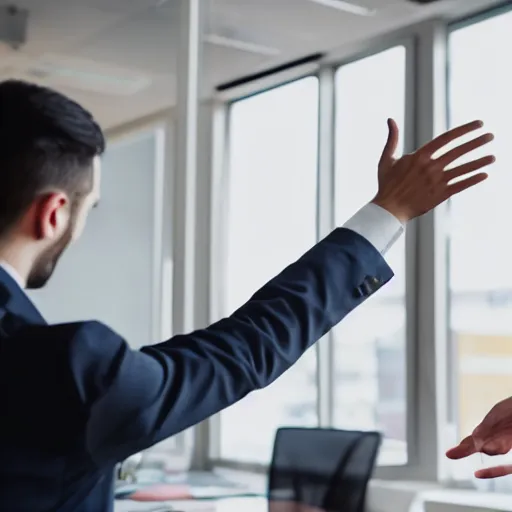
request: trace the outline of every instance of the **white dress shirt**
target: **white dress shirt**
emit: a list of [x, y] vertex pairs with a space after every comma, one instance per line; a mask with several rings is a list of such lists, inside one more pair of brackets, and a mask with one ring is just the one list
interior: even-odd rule
[[351, 230], [364, 237], [383, 255], [392, 247], [404, 232], [404, 226], [399, 220], [386, 210], [375, 204], [369, 203], [363, 207], [346, 222], [343, 227]]

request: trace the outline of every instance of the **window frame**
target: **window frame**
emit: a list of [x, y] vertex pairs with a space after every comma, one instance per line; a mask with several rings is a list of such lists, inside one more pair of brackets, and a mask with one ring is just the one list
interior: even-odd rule
[[[511, 8], [502, 6], [459, 19], [433, 19], [370, 41], [358, 43], [323, 58], [321, 62], [271, 77], [266, 77], [264, 82], [244, 86], [243, 90], [225, 91], [214, 99], [211, 106], [211, 131], [207, 150], [212, 152], [210, 171], [210, 223], [209, 228], [210, 252], [207, 263], [209, 290], [208, 322], [217, 321], [224, 312], [219, 310], [222, 277], [224, 270], [221, 264], [225, 239], [222, 227], [227, 214], [226, 207], [229, 200], [223, 191], [229, 176], [227, 162], [229, 133], [229, 109], [235, 101], [310, 75], [319, 77], [319, 103], [318, 194], [317, 234], [320, 239], [334, 228], [334, 144], [335, 72], [340, 67], [400, 45], [406, 48], [406, 111], [404, 151], [410, 152], [446, 129], [448, 104], [447, 99], [448, 33], [454, 26], [476, 23], [486, 17], [491, 17]], [[444, 455], [449, 402], [446, 390], [448, 373], [447, 270], [446, 221], [447, 207], [443, 206], [415, 221], [406, 230], [406, 287], [407, 321], [406, 353], [407, 363], [407, 439], [408, 463], [402, 466], [378, 466], [375, 478], [409, 480], [436, 481], [468, 488], [469, 482], [451, 482]], [[217, 414], [195, 429], [197, 469], [225, 468], [266, 473], [268, 466], [220, 459], [220, 418]], [[319, 370], [317, 374], [317, 400], [320, 426], [329, 426], [332, 418], [333, 341], [330, 334], [316, 347]]]
[[[414, 107], [413, 85], [414, 75], [410, 71], [414, 61], [414, 39], [410, 36], [391, 37], [385, 44], [372, 45], [347, 59], [318, 65], [316, 70], [309, 65], [307, 70], [299, 69], [295, 75], [288, 73], [284, 80], [275, 77], [273, 82], [266, 81], [266, 87], [249, 92], [245, 89], [241, 96], [235, 96], [228, 101], [219, 102], [216, 115], [225, 119], [221, 128], [221, 136], [224, 142], [220, 144], [226, 154], [220, 165], [220, 183], [225, 184], [229, 177], [229, 167], [226, 162], [229, 151], [229, 118], [231, 106], [236, 102], [309, 76], [315, 76], [319, 81], [319, 124], [317, 176], [318, 182], [317, 211], [317, 239], [320, 240], [334, 228], [334, 195], [335, 163], [334, 159], [335, 85], [335, 73], [341, 67], [397, 46], [403, 46], [406, 51], [406, 125], [403, 132], [411, 134], [413, 130], [411, 121]], [[317, 402], [319, 426], [327, 427], [332, 425], [334, 364], [332, 356], [334, 347], [333, 336], [329, 332], [322, 341], [315, 346], [318, 367], [317, 376]], [[208, 419], [208, 467], [223, 467], [255, 471], [266, 471], [266, 465], [221, 459], [220, 454], [220, 414]], [[415, 407], [412, 399], [415, 394], [413, 377], [415, 366], [414, 340], [414, 317], [415, 313], [408, 305], [413, 302], [407, 298], [407, 352], [407, 399], [407, 425], [411, 424], [415, 417], [414, 411]], [[217, 196], [222, 196], [222, 200], [212, 201], [218, 206], [212, 208], [213, 252], [217, 257], [217, 262], [223, 261], [222, 252], [225, 241], [222, 227], [227, 215], [226, 206], [229, 202], [229, 197], [217, 189]], [[224, 275], [224, 268], [218, 263], [211, 266], [212, 286], [211, 304], [215, 304], [211, 310], [210, 321], [215, 321], [224, 313], [218, 310], [218, 304], [222, 304], [222, 289], [219, 285]], [[408, 275], [406, 295], [408, 297], [415, 293], [414, 277], [415, 259], [407, 256], [406, 266]], [[416, 427], [408, 429], [408, 460], [414, 460], [414, 455], [409, 447], [414, 446], [414, 435]], [[407, 246], [414, 245], [415, 230], [412, 226], [407, 233]], [[407, 136], [405, 143], [406, 152], [413, 148], [413, 136]], [[386, 466], [386, 470], [404, 468], [409, 466]]]
[[[375, 474], [377, 478], [393, 479], [405, 477], [410, 471], [411, 466], [415, 465], [416, 455], [414, 448], [416, 444], [416, 410], [417, 406], [414, 398], [417, 392], [417, 385], [414, 375], [417, 371], [416, 350], [416, 296], [416, 258], [415, 254], [416, 236], [416, 228], [415, 223], [411, 223], [404, 234], [406, 251], [405, 260], [406, 283], [405, 290], [406, 318], [405, 334], [406, 340], [405, 352], [406, 364], [406, 429], [407, 463], [400, 465], [377, 464]], [[336, 72], [343, 67], [401, 46], [405, 49], [405, 69], [404, 126], [400, 127], [401, 135], [404, 139], [404, 154], [414, 151], [416, 138], [414, 122], [415, 100], [415, 88], [416, 44], [415, 37], [411, 35], [401, 35], [397, 37], [391, 37], [387, 42], [381, 41], [377, 44], [373, 44], [332, 66], [334, 81], [336, 76]], [[334, 183], [336, 178], [334, 139], [332, 142], [333, 161], [331, 171], [333, 178], [332, 192], [335, 191]], [[332, 354], [334, 354], [334, 336], [331, 331], [328, 335]], [[334, 389], [334, 373], [330, 372], [330, 388]], [[332, 109], [335, 113], [338, 108], [335, 95]], [[335, 201], [333, 197], [332, 212], [333, 220], [335, 215]], [[386, 439], [383, 439], [381, 450], [386, 448]], [[337, 136], [333, 127], [333, 137]], [[331, 229], [336, 227], [333, 222]], [[333, 363], [336, 358], [332, 357]]]
[[[230, 115], [231, 109], [235, 103], [311, 76], [317, 75], [308, 71], [315, 68], [310, 65], [298, 69], [296, 73], [286, 71], [285, 80], [274, 83], [275, 77], [266, 78], [265, 83], [268, 87], [252, 91], [245, 86], [241, 90], [245, 93], [239, 97], [235, 97], [228, 101], [217, 103], [213, 113], [218, 129], [215, 133], [215, 145], [217, 149], [216, 168], [212, 171], [216, 178], [216, 185], [212, 188], [211, 215], [211, 222], [212, 236], [211, 249], [214, 256], [210, 268], [210, 323], [214, 322], [225, 316], [226, 312], [222, 310], [222, 306], [225, 302], [222, 283], [224, 282], [226, 269], [223, 264], [226, 260], [225, 256], [226, 244], [226, 227], [230, 200], [228, 192], [229, 188], [228, 183], [230, 171], [229, 166], [229, 145]], [[240, 462], [222, 459], [220, 455], [220, 446], [221, 412], [206, 420], [208, 441], [198, 440], [206, 448], [201, 459], [207, 462], [202, 468], [222, 467], [260, 472], [266, 471], [267, 465]], [[318, 371], [317, 373], [317, 404], [320, 421], [320, 413], [318, 389]], [[322, 94], [319, 80], [319, 96], [320, 108]], [[317, 366], [319, 357], [317, 345], [315, 349], [317, 353]], [[321, 125], [319, 122], [319, 139]], [[316, 238], [318, 239], [318, 225]], [[225, 92], [222, 97], [227, 97]]]
[[[462, 29], [467, 28], [493, 18], [512, 12], [512, 3], [508, 2], [453, 21], [446, 24], [445, 56], [446, 60], [446, 91], [445, 112], [446, 126], [449, 126], [450, 104], [449, 100], [450, 78], [450, 57], [449, 38], [452, 33]], [[450, 487], [473, 489], [483, 491], [493, 491], [497, 488], [510, 490], [510, 484], [506, 482], [498, 486], [496, 480], [486, 480], [464, 479], [455, 477], [449, 469], [445, 469], [443, 476]], [[444, 326], [446, 341], [446, 351], [448, 363], [454, 363], [455, 358], [450, 340], [450, 285], [448, 271], [450, 254], [448, 234], [441, 249], [447, 268], [447, 278], [444, 284], [446, 305], [446, 314]], [[456, 432], [458, 420], [456, 409], [456, 376], [449, 378], [449, 365], [446, 369], [446, 378], [448, 382], [446, 402], [446, 428]], [[448, 201], [443, 210], [446, 225], [449, 221], [449, 207], [450, 201]]]

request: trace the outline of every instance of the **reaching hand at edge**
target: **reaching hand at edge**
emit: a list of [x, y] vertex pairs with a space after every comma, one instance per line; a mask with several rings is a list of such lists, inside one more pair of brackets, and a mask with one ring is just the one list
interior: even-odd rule
[[[495, 405], [476, 428], [471, 435], [466, 437], [456, 446], [448, 450], [446, 454], [448, 458], [455, 460], [461, 459], [477, 453], [483, 453], [491, 456], [500, 455], [504, 455], [512, 450], [512, 397], [504, 400]], [[512, 465], [500, 465], [475, 471], [475, 477], [482, 479], [495, 478], [512, 474]]]
[[[378, 165], [378, 191], [373, 202], [387, 210], [404, 223], [431, 210], [451, 197], [485, 180], [489, 176], [484, 172], [476, 172], [495, 162], [495, 155], [489, 155], [452, 167], [457, 160], [492, 141], [495, 137], [489, 132], [457, 146], [434, 159], [435, 154], [457, 139], [483, 127], [483, 121], [474, 121], [452, 129], [439, 136], [416, 151], [397, 159], [395, 155], [399, 138], [399, 130], [395, 120], [388, 119], [388, 138]], [[460, 179], [454, 184], [454, 179]]]

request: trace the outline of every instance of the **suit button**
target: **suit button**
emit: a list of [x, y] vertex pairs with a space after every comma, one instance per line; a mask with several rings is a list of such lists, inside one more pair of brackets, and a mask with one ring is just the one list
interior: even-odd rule
[[365, 281], [362, 286], [365, 296], [369, 296], [373, 293], [374, 289], [374, 288], [369, 282]]
[[365, 294], [361, 286], [358, 287], [354, 289], [354, 294], [355, 298], [362, 298]]

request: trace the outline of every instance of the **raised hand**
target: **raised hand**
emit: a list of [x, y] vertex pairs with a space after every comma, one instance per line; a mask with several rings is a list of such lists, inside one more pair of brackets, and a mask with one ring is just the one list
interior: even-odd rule
[[[457, 446], [449, 450], [446, 455], [451, 459], [461, 459], [476, 453], [484, 453], [488, 455], [503, 455], [512, 450], [512, 398], [508, 398], [495, 405], [476, 428], [471, 435], [462, 440]], [[493, 467], [482, 469], [475, 472], [475, 477], [485, 479], [499, 477], [512, 474], [512, 465], [499, 465]]]
[[[491, 154], [454, 167], [450, 167], [460, 158], [485, 145], [495, 139], [491, 133], [486, 133], [456, 147], [435, 158], [435, 154], [460, 137], [482, 128], [482, 121], [475, 121], [450, 130], [434, 139], [413, 153], [405, 155], [398, 159], [395, 156], [400, 132], [394, 120], [389, 119], [388, 123], [389, 135], [379, 163], [378, 174], [379, 188], [373, 202], [387, 210], [404, 223], [431, 210], [449, 198], [485, 180], [489, 176], [484, 172], [473, 173], [495, 162], [495, 157]], [[454, 179], [465, 177], [453, 184]]]

